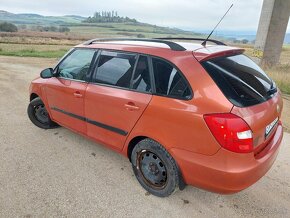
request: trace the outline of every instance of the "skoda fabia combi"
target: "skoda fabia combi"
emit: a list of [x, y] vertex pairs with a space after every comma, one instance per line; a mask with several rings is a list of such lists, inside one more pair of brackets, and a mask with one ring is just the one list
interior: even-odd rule
[[44, 129], [54, 128], [60, 125], [102, 144], [128, 157], [132, 164], [133, 170], [139, 183], [149, 192], [157, 196], [164, 197], [169, 195], [177, 188], [183, 189], [186, 184], [219, 193], [236, 193], [248, 187], [257, 181], [269, 170], [276, 158], [283, 135], [282, 125], [280, 120], [282, 108], [281, 94], [273, 81], [253, 61], [243, 54], [243, 49], [230, 47], [220, 42], [212, 40], [206, 45], [192, 42], [199, 39], [183, 39], [192, 41], [181, 42], [177, 39], [97, 39], [86, 42], [71, 49], [54, 68], [48, 68], [41, 72], [40, 77], [32, 81], [30, 88], [30, 103], [28, 107], [29, 118], [37, 126]]

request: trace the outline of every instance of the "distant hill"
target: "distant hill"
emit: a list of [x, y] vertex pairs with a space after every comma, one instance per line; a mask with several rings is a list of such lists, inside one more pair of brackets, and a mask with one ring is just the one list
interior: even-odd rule
[[88, 18], [76, 15], [54, 16], [47, 16], [31, 13], [22, 13], [16, 14], [1, 10], [0, 11], [0, 22], [9, 22], [17, 25], [21, 28], [22, 25], [26, 27], [24, 29], [33, 31], [46, 32], [55, 32], [51, 29], [60, 26], [69, 28], [71, 33], [76, 33], [77, 37], [89, 38], [98, 36], [99, 37], [136, 37], [140, 38], [149, 37], [161, 37], [159, 36], [168, 37], [201, 37], [204, 35], [191, 31], [187, 31], [176, 28], [163, 27], [155, 25], [139, 22], [135, 19], [132, 18], [119, 16], [116, 11], [106, 12], [107, 11], [97, 12], [92, 16]]
[[37, 14], [29, 13], [24, 13], [16, 14], [1, 10], [0, 11], [0, 21], [4, 21], [9, 22], [16, 24], [21, 24], [42, 25], [61, 25], [79, 23], [86, 19], [85, 17], [73, 15], [59, 16], [45, 16]]
[[[239, 30], [234, 31], [216, 30], [213, 35], [213, 37], [219, 37], [227, 39], [230, 41], [234, 40], [241, 40], [239, 41], [245, 40], [243, 39], [250, 41], [248, 42], [252, 43], [255, 41], [256, 37], [256, 31], [237, 31]], [[288, 33], [285, 35], [284, 44], [290, 44], [290, 33]], [[205, 34], [209, 34], [210, 32], [210, 30], [206, 31], [198, 31], [201, 33]]]
[[[245, 39], [251, 42], [255, 40], [256, 38], [256, 32], [252, 31], [244, 32], [234, 31], [236, 32], [222, 32], [220, 31], [218, 35], [229, 39], [230, 38], [235, 38], [239, 40], [241, 40]], [[288, 33], [285, 35], [284, 44], [290, 44], [290, 33]]]

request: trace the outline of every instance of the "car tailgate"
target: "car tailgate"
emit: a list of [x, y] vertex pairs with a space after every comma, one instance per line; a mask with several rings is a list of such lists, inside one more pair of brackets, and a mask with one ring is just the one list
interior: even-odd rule
[[234, 106], [231, 112], [243, 118], [249, 125], [253, 132], [253, 138], [254, 150], [256, 154], [265, 148], [272, 138], [277, 128], [281, 115], [283, 104], [281, 94], [279, 90], [268, 101], [253, 106], [247, 107], [240, 107]]

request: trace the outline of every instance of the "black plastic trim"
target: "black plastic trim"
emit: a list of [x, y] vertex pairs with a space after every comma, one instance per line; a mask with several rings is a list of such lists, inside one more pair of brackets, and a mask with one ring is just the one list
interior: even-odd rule
[[110, 131], [117, 133], [121, 135], [125, 136], [129, 133], [121, 129], [111, 126], [95, 121], [87, 118], [86, 121], [87, 122], [94, 125]]
[[111, 126], [105, 124], [89, 119], [82, 116], [77, 115], [66, 111], [58, 108], [56, 107], [51, 107], [52, 110], [59, 112], [72, 117], [83, 121], [94, 125], [107, 130], [117, 133], [121, 135], [125, 136], [129, 133], [121, 129]]
[[205, 41], [205, 40], [209, 42], [215, 43], [216, 45], [220, 45], [227, 46], [226, 44], [220, 41], [212, 39], [198, 38], [192, 38], [184, 37], [186, 38], [178, 37], [163, 37], [161, 38], [155, 38], [153, 39], [164, 40], [179, 40], [194, 41]]

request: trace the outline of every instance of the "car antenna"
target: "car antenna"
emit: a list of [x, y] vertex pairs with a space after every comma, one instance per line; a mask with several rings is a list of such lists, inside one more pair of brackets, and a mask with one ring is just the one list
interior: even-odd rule
[[208, 36], [202, 43], [203, 46], [206, 47], [206, 44], [208, 40], [211, 36], [215, 30], [224, 18], [228, 13], [233, 6], [235, 4], [232, 4], [220, 20]]

